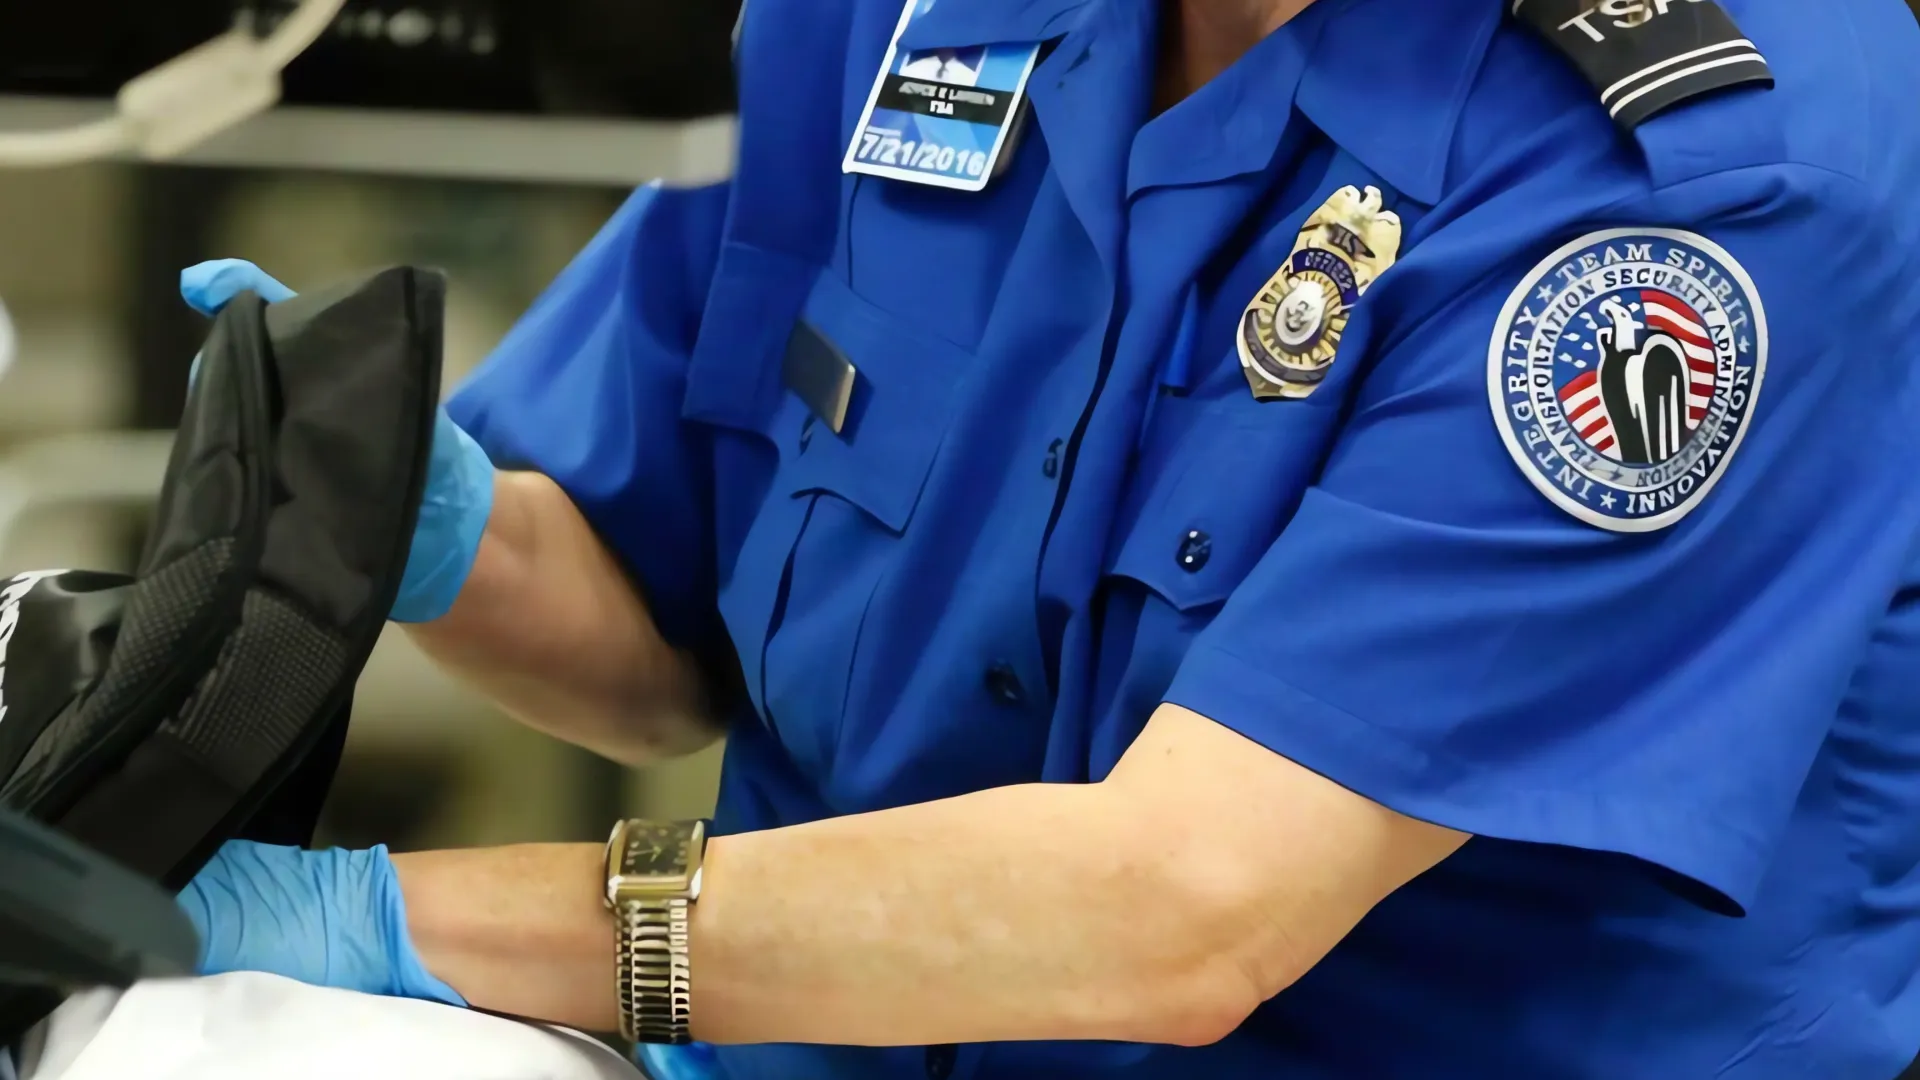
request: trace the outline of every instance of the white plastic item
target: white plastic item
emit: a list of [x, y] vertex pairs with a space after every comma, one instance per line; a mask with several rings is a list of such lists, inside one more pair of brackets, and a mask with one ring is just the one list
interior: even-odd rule
[[643, 1080], [639, 1071], [615, 1050], [577, 1033], [435, 1004], [315, 988], [270, 975], [245, 973], [206, 978], [147, 982], [126, 991], [102, 990], [76, 995], [25, 1039], [19, 1080], [517, 1080]]
[[0, 302], [0, 379], [4, 379], [14, 362], [18, 343], [17, 335], [5, 304]]
[[305, 0], [263, 40], [239, 29], [220, 36], [130, 81], [117, 95], [115, 114], [86, 124], [52, 131], [0, 133], [0, 167], [50, 167], [68, 165], [130, 153], [147, 160], [166, 160], [179, 156], [207, 139], [273, 107], [280, 99], [282, 70], [324, 33], [344, 6], [345, 0]]

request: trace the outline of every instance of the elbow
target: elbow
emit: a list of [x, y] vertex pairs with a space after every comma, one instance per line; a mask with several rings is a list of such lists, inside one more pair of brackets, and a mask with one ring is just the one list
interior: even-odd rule
[[580, 745], [601, 757], [628, 768], [645, 768], [692, 755], [708, 749], [724, 735], [724, 728], [707, 714], [665, 709], [635, 712], [624, 712], [608, 716], [595, 725], [595, 730], [606, 732], [606, 737], [591, 741], [580, 739]]
[[1118, 1041], [1201, 1048], [1222, 1041], [1240, 1028], [1256, 1010], [1279, 991], [1268, 992], [1240, 957], [1224, 950], [1219, 956], [1196, 957], [1186, 970], [1174, 974], [1163, 970], [1131, 997], [1129, 1013], [1119, 1026]]
[[1120, 1041], [1194, 1048], [1209, 1046], [1224, 1040], [1242, 1026], [1261, 1002], [1218, 997], [1212, 988], [1195, 988], [1198, 992], [1183, 1002], [1165, 1002], [1155, 1016], [1139, 1018], [1131, 1027], [1132, 1032]]
[[1233, 886], [1210, 888], [1190, 882], [1180, 886], [1168, 885], [1153, 904], [1171, 917], [1155, 921], [1165, 948], [1142, 951], [1146, 961], [1135, 974], [1134, 991], [1124, 996], [1127, 1012], [1120, 1041], [1191, 1047], [1209, 1046], [1237, 1031], [1256, 1010], [1298, 980], [1313, 964], [1307, 957], [1326, 950], [1305, 951], [1272, 919], [1271, 896]]

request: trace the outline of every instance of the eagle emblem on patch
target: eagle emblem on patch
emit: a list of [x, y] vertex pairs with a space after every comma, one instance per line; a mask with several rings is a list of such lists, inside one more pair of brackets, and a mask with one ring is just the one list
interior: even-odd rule
[[1765, 311], [1751, 277], [1730, 254], [1703, 236], [1671, 229], [1621, 229], [1591, 234], [1564, 247], [1537, 266], [1515, 290], [1500, 316], [1489, 352], [1488, 391], [1497, 426], [1515, 462], [1541, 493], [1579, 520], [1610, 531], [1641, 534], [1670, 527], [1696, 508], [1723, 474], [1740, 446], [1763, 382], [1769, 345]]
[[1354, 306], [1374, 281], [1396, 262], [1403, 237], [1400, 217], [1383, 209], [1383, 195], [1377, 188], [1347, 186], [1334, 193], [1301, 227], [1290, 259], [1268, 280], [1245, 309], [1236, 339], [1239, 358], [1254, 395], [1259, 400], [1302, 399], [1309, 397], [1329, 375]]

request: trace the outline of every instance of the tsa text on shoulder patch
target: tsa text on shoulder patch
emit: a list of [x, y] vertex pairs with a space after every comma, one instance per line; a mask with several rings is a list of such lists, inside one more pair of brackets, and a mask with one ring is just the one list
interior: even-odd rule
[[1750, 276], [1728, 252], [1698, 234], [1660, 229], [1623, 229], [1590, 234], [1562, 248], [1533, 270], [1504, 306], [1489, 352], [1489, 393], [1498, 428], [1515, 461], [1538, 490], [1582, 522], [1615, 532], [1646, 533], [1672, 526], [1698, 506], [1728, 467], [1746, 432], [1765, 374], [1769, 338], [1764, 308]]
[[1039, 54], [1039, 44], [983, 45], [966, 48], [901, 51], [898, 41], [910, 25], [933, 8], [937, 0], [907, 0], [885, 60], [843, 160], [843, 171], [967, 191], [981, 191], [1002, 168], [1022, 120], [1026, 88]]

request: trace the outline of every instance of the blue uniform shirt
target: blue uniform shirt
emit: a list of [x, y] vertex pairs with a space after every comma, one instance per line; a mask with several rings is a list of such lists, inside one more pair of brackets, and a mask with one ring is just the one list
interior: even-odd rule
[[[1480, 838], [1384, 903], [1318, 967], [1217, 1046], [1195, 1049], [1063, 1044], [891, 1050], [767, 1047], [722, 1050], [729, 1077], [1776, 1078], [1885, 1080], [1920, 1044], [1920, 486], [1914, 377], [1920, 201], [1920, 33], [1899, 0], [1730, 0], [1725, 5], [1770, 61], [1778, 86], [1703, 96], [1624, 133], [1573, 67], [1491, 0], [1321, 0], [1187, 100], [1154, 115], [1155, 5], [1131, 0], [942, 0], [907, 31], [910, 48], [1042, 41], [1027, 127], [1004, 172], [976, 194], [843, 174], [838, 167], [900, 14], [900, 0], [752, 0], [739, 46], [742, 137], [737, 177], [723, 188], [638, 192], [459, 396], [454, 413], [501, 464], [543, 470], [562, 484], [630, 569], [669, 638], [709, 657], [737, 656], [751, 703], [734, 726], [721, 799], [723, 829], [757, 829], [1025, 782], [1102, 779], [1162, 701], [1189, 707], [1381, 804]], [[1375, 188], [1404, 228], [1398, 257], [1348, 313], [1334, 361], [1304, 400], [1256, 401], [1238, 354], [1244, 318], [1312, 215], [1345, 188]], [[783, 358], [800, 319], [860, 371], [851, 418], [837, 434], [783, 385]]]

